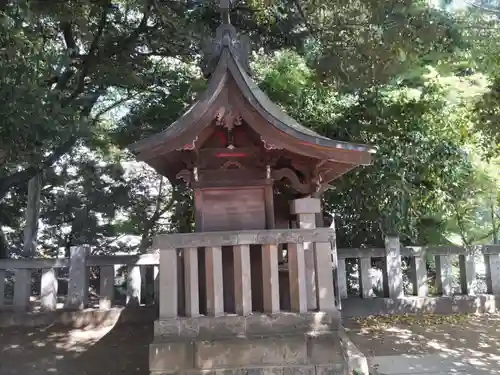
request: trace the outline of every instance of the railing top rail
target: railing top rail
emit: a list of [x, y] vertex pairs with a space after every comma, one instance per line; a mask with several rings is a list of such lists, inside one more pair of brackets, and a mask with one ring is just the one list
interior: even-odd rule
[[152, 249], [169, 250], [180, 248], [209, 247], [249, 245], [276, 245], [286, 243], [319, 242], [330, 242], [335, 240], [335, 230], [328, 228], [319, 228], [315, 229], [284, 229], [262, 230], [226, 231], [191, 233], [160, 235], [155, 237]]
[[[469, 250], [463, 247], [455, 246], [417, 246], [401, 247], [401, 256], [423, 256], [427, 255], [436, 256], [440, 255], [444, 256], [451, 255], [464, 255], [473, 252], [485, 255], [496, 254], [500, 254], [500, 245], [478, 245]], [[338, 250], [338, 257], [344, 258], [383, 257], [387, 254], [385, 248], [343, 248]]]
[[[86, 266], [100, 266], [129, 265], [140, 265], [144, 266], [149, 265], [159, 265], [159, 254], [155, 253], [149, 253], [151, 254], [133, 255], [120, 255], [90, 256], [86, 258]], [[69, 258], [36, 258], [32, 259], [0, 259], [0, 270], [19, 269], [37, 269], [60, 268], [69, 267], [70, 263]]]
[[133, 255], [122, 255], [100, 256], [89, 256], [87, 259], [87, 266], [100, 266], [123, 265], [159, 265], [159, 254], [155, 253], [149, 253], [151, 254]]
[[69, 258], [35, 258], [33, 259], [0, 259], [0, 270], [17, 269], [37, 269], [56, 268], [60, 268], [69, 267]]

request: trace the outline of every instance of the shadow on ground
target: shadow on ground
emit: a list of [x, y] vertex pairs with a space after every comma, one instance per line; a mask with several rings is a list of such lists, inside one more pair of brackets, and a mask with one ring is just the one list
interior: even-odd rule
[[464, 319], [460, 319], [455, 323], [450, 322], [434, 324], [423, 315], [412, 319], [406, 324], [399, 322], [391, 325], [388, 321], [377, 327], [365, 327], [363, 321], [357, 322], [350, 319], [345, 322], [349, 337], [367, 357], [375, 363], [380, 362], [382, 357], [388, 370], [379, 372], [388, 374], [397, 373], [394, 368], [396, 362], [393, 357], [398, 356], [401, 360], [405, 359], [407, 368], [405, 373], [436, 373], [440, 371], [444, 373], [489, 374], [500, 374], [500, 315], [471, 315]]
[[95, 326], [84, 329], [73, 329], [62, 326], [50, 326], [34, 328], [22, 327], [0, 329], [0, 375], [36, 375], [57, 374], [66, 375], [70, 374], [79, 375], [148, 375], [148, 345], [152, 342], [153, 334], [153, 323], [122, 323], [118, 321], [115, 325], [104, 327]]
[[[379, 370], [383, 374], [425, 374], [500, 374], [500, 316], [496, 315], [469, 316], [455, 323], [451, 322], [435, 324], [424, 315], [410, 319], [406, 324], [400, 321], [394, 324], [390, 324], [390, 319], [377, 327], [365, 327], [362, 321], [346, 320], [345, 324], [349, 337]], [[104, 327], [100, 326], [89, 327], [85, 329], [73, 329], [62, 326], [47, 326], [39, 328], [5, 328], [0, 330], [0, 375], [44, 375], [48, 374], [63, 375], [148, 375], [148, 346], [153, 340], [153, 322], [125, 323], [125, 316], [114, 325]]]

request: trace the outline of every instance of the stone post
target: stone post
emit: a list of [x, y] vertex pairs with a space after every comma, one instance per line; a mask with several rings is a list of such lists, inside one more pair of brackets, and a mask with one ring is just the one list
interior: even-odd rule
[[489, 294], [500, 295], [500, 254], [485, 254], [484, 256], [486, 268], [486, 272], [487, 290]]
[[360, 258], [360, 280], [361, 298], [369, 298], [374, 297], [372, 280], [370, 276], [371, 264], [371, 256], [367, 256]]
[[439, 293], [445, 296], [452, 296], [452, 285], [453, 279], [452, 268], [452, 264], [450, 256], [446, 255], [435, 255], [436, 271], [436, 286]]
[[299, 243], [288, 243], [288, 262], [289, 272], [290, 294], [290, 304], [292, 311], [302, 313], [308, 311], [307, 296], [305, 278], [306, 272], [304, 252], [303, 244]]
[[16, 269], [15, 272], [14, 297], [13, 302], [14, 308], [21, 310], [25, 310], [28, 308], [30, 299], [31, 291], [31, 281], [32, 271], [29, 269]]
[[86, 307], [88, 299], [88, 269], [86, 263], [86, 259], [90, 252], [90, 248], [87, 246], [77, 246], [75, 247], [71, 247], [70, 252], [70, 262], [69, 273], [68, 292], [65, 307], [71, 309], [82, 309]]
[[252, 312], [251, 276], [250, 261], [250, 247], [247, 245], [233, 246], [234, 270], [234, 280], [235, 302], [235, 310], [238, 315], [246, 316]]
[[[291, 214], [297, 215], [297, 219], [298, 227], [302, 229], [312, 229], [316, 228], [316, 214], [321, 213], [321, 201], [317, 198], [302, 198], [291, 201]], [[313, 310], [317, 309], [316, 292], [316, 281], [314, 261], [314, 243], [304, 243], [304, 253], [306, 272], [306, 282], [307, 306], [309, 310]]]
[[278, 247], [275, 245], [262, 245], [261, 249], [262, 261], [262, 274], [263, 296], [263, 309], [265, 313], [275, 313], [280, 311], [279, 288], [278, 256]]
[[177, 272], [178, 268], [177, 264], [178, 258], [176, 249], [160, 249], [159, 282], [159, 320], [173, 318], [178, 317], [178, 279]]
[[127, 282], [127, 306], [131, 307], [135, 307], [140, 306], [141, 300], [141, 284], [142, 280], [141, 273], [141, 267], [137, 265], [132, 265], [128, 267]]
[[385, 240], [386, 264], [386, 273], [388, 289], [388, 296], [392, 299], [404, 298], [402, 263], [401, 258], [400, 242], [399, 237], [386, 237]]
[[4, 298], [5, 292], [5, 280], [6, 274], [5, 270], [1, 269], [0, 270], [0, 307], [2, 307], [4, 305], [5, 301], [4, 302], [5, 296]]
[[462, 294], [471, 295], [475, 295], [477, 291], [477, 287], [476, 274], [474, 254], [468, 254], [464, 255], [460, 255], [459, 258], [460, 278], [460, 282]]
[[334, 288], [333, 271], [336, 271], [337, 257], [336, 250], [333, 255], [335, 267], [332, 268], [332, 249], [330, 243], [316, 243], [314, 251], [315, 259], [316, 289], [316, 297], [319, 311], [332, 311], [336, 310], [335, 305], [335, 295]]
[[223, 315], [224, 311], [223, 276], [222, 253], [221, 247], [207, 247], [205, 250], [206, 293], [207, 311], [207, 315], [212, 316], [218, 316]]
[[425, 254], [424, 252], [420, 252], [413, 257], [411, 265], [411, 279], [413, 290], [413, 294], [420, 297], [424, 297], [428, 295], [427, 272]]
[[51, 268], [52, 269], [43, 269], [41, 277], [41, 293], [40, 291], [41, 299], [41, 306], [42, 310], [47, 311], [55, 311], [57, 307], [57, 300], [58, 282], [56, 274], [55, 269]]
[[187, 317], [194, 317], [199, 316], [199, 295], [198, 252], [198, 248], [194, 247], [195, 248], [187, 248], [183, 249], [184, 253], [184, 280], [185, 286], [184, 290], [185, 294], [185, 311]]
[[114, 283], [115, 271], [113, 265], [106, 266], [100, 266], [100, 290], [99, 309], [110, 309], [112, 306], [114, 298]]
[[337, 275], [339, 294], [340, 298], [347, 298], [348, 294], [347, 283], [346, 263], [345, 258], [340, 258], [339, 256], [338, 261], [338, 268]]
[[160, 282], [159, 275], [159, 266], [154, 266], [153, 271], [153, 278], [154, 286], [153, 284], [154, 292], [154, 301], [156, 305], [159, 305], [159, 299], [160, 291], [159, 286]]

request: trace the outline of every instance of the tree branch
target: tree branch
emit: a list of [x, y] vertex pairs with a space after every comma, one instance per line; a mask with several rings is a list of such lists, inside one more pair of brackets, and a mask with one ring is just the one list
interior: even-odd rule
[[93, 59], [97, 53], [98, 46], [104, 30], [107, 20], [107, 16], [109, 12], [110, 8], [110, 1], [107, 1], [102, 7], [101, 17], [99, 22], [98, 27], [90, 46], [88, 54], [83, 59], [81, 72], [79, 76], [78, 83], [76, 88], [73, 92], [65, 101], [68, 103], [72, 101], [82, 93], [85, 87], [85, 79], [89, 74], [92, 65], [96, 63]]

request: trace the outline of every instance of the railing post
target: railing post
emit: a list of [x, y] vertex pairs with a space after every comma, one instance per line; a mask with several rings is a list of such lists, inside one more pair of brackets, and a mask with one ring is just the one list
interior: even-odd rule
[[56, 274], [55, 269], [52, 268], [48, 269], [43, 269], [41, 277], [41, 306], [42, 310], [47, 311], [55, 311], [57, 307], [57, 300], [58, 282]]
[[453, 280], [452, 267], [452, 263], [449, 255], [435, 255], [436, 271], [436, 287], [439, 293], [445, 296], [452, 296], [452, 284]]
[[394, 299], [404, 298], [403, 277], [401, 257], [400, 241], [399, 237], [385, 237], [386, 268], [388, 291], [389, 298]]
[[100, 266], [100, 290], [99, 309], [110, 309], [112, 306], [114, 298], [114, 283], [115, 271], [114, 266], [110, 265], [106, 266]]
[[373, 286], [372, 281], [370, 277], [371, 263], [371, 256], [365, 256], [359, 259], [360, 270], [359, 272], [360, 280], [361, 298], [369, 298], [374, 296], [373, 290]]
[[234, 274], [235, 307], [236, 313], [244, 316], [250, 314], [252, 310], [251, 275], [250, 260], [250, 249], [249, 245], [233, 246]]
[[140, 306], [141, 300], [141, 283], [142, 279], [141, 274], [141, 267], [137, 265], [132, 265], [128, 267], [127, 280], [127, 306]]
[[32, 271], [29, 269], [16, 269], [15, 272], [14, 297], [13, 304], [16, 309], [24, 310], [28, 309], [31, 292], [31, 281]]
[[[316, 289], [316, 297], [319, 311], [331, 311], [336, 310], [335, 305], [335, 299], [334, 284], [332, 268], [332, 247], [330, 243], [315, 243], [315, 247], [314, 251], [315, 259]], [[336, 271], [337, 255], [335, 249], [334, 255], [335, 273]]]
[[222, 251], [221, 247], [206, 247], [205, 250], [206, 293], [207, 309], [207, 315], [214, 316], [218, 316], [223, 315], [224, 311], [223, 275], [222, 256]]
[[176, 249], [160, 249], [159, 282], [159, 320], [163, 319], [176, 318], [178, 315], [178, 281], [177, 270], [178, 266], [177, 264], [178, 258]]
[[425, 253], [423, 249], [422, 251], [412, 257], [411, 270], [411, 278], [413, 290], [413, 294], [420, 297], [424, 297], [428, 295], [427, 274], [427, 270], [426, 266]]
[[474, 254], [459, 255], [460, 278], [460, 282], [462, 294], [469, 295], [475, 295], [477, 290], [475, 263]]
[[345, 258], [340, 258], [339, 256], [338, 261], [338, 268], [337, 275], [339, 294], [340, 298], [343, 299], [347, 298], [348, 294], [347, 285], [347, 277], [346, 262]]
[[154, 266], [153, 270], [153, 274], [154, 286], [153, 284], [154, 292], [154, 303], [157, 305], [159, 305], [159, 299], [160, 291], [159, 284], [160, 286], [159, 269], [159, 264], [158, 266]]
[[1, 269], [0, 270], [0, 307], [4, 306], [5, 302], [5, 282], [6, 274], [5, 270]]
[[275, 313], [280, 311], [279, 288], [278, 254], [278, 245], [262, 245], [261, 249], [262, 261], [262, 274], [263, 296], [263, 310], [267, 313]]
[[186, 316], [191, 317], [199, 316], [199, 293], [198, 260], [198, 248], [194, 247], [195, 248], [187, 248], [183, 249], [184, 255], [184, 280], [185, 286], [184, 290], [185, 294], [185, 308]]
[[86, 307], [88, 299], [88, 271], [86, 263], [86, 259], [90, 252], [90, 248], [87, 246], [78, 246], [70, 248], [70, 260], [68, 289], [68, 293], [65, 305], [67, 308], [74, 309], [82, 309]]
[[486, 267], [486, 271], [487, 293], [496, 295], [500, 294], [500, 254], [495, 254], [487, 253], [484, 255], [484, 259]]
[[306, 268], [304, 254], [304, 249], [302, 243], [288, 243], [288, 262], [289, 272], [290, 294], [290, 304], [292, 311], [303, 313], [308, 311], [308, 302], [305, 278], [306, 274]]
[[[297, 219], [298, 227], [302, 229], [312, 229], [316, 228], [316, 214], [321, 213], [321, 201], [317, 198], [302, 198], [291, 201], [291, 214], [297, 215]], [[307, 307], [310, 310], [314, 310], [317, 308], [316, 295], [316, 281], [314, 259], [314, 244], [306, 241], [303, 245], [304, 249], [304, 255], [306, 271], [306, 279]]]

